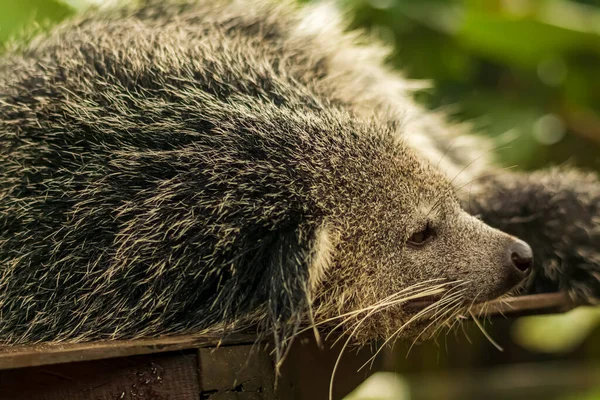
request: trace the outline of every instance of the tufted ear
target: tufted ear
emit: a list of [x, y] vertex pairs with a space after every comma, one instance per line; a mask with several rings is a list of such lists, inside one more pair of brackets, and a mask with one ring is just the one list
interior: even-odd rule
[[312, 317], [311, 305], [314, 290], [323, 278], [329, 263], [332, 249], [327, 228], [323, 226], [313, 226], [299, 225], [294, 228], [279, 232], [269, 247], [268, 256], [266, 261], [264, 278], [268, 283], [267, 309], [269, 324], [274, 336], [275, 351], [278, 362], [284, 359], [292, 339], [303, 321], [310, 321]]
[[244, 232], [243, 239], [234, 246], [236, 250], [228, 279], [214, 278], [222, 302], [212, 302], [218, 304], [219, 315], [229, 316], [231, 322], [253, 315], [260, 318], [263, 325], [259, 327], [259, 333], [273, 332], [276, 357], [278, 362], [283, 360], [292, 338], [297, 332], [302, 322], [312, 321], [312, 301], [315, 289], [321, 281], [327, 269], [332, 251], [329, 229], [322, 224], [299, 222], [293, 222], [277, 230], [259, 226]]

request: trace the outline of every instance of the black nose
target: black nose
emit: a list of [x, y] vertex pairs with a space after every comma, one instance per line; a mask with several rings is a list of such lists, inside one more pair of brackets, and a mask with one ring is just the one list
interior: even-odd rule
[[533, 260], [533, 253], [531, 248], [525, 241], [517, 240], [509, 245], [508, 250], [512, 263], [519, 271], [524, 272], [528, 272], [532, 268]]

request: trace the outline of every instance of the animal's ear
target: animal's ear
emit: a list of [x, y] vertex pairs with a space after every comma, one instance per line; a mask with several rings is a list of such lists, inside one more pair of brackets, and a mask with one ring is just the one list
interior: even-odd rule
[[267, 304], [270, 326], [274, 334], [276, 355], [278, 362], [285, 357], [285, 350], [291, 342], [291, 338], [296, 334], [301, 323], [312, 319], [311, 305], [314, 291], [322, 279], [329, 265], [332, 252], [331, 235], [326, 226], [299, 226], [279, 233], [270, 247], [264, 277], [269, 280], [269, 288]]

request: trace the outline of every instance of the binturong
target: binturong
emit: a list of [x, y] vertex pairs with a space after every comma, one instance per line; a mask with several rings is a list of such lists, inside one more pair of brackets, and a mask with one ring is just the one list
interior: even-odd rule
[[600, 293], [600, 183], [595, 175], [565, 168], [531, 173], [511, 172], [495, 166], [490, 157], [491, 144], [468, 134], [468, 128], [447, 123], [440, 114], [422, 109], [411, 100], [415, 83], [384, 67], [385, 50], [356, 33], [344, 33], [329, 6], [301, 8], [286, 3], [173, 0], [149, 1], [89, 11], [24, 44], [16, 42], [0, 57], [0, 344], [13, 345], [46, 342], [73, 342], [209, 332], [227, 333], [249, 329], [272, 338], [280, 358], [294, 334], [310, 326], [326, 331], [340, 325], [358, 344], [376, 338], [430, 336], [441, 326], [467, 314], [470, 306], [500, 297], [521, 284], [532, 271], [529, 291], [565, 290], [574, 298], [590, 301]]

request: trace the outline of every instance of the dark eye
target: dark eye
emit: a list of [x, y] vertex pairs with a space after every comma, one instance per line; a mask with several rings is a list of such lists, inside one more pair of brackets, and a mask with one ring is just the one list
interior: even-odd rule
[[412, 234], [412, 236], [408, 239], [407, 243], [413, 246], [422, 246], [428, 242], [432, 239], [434, 235], [434, 231], [429, 222], [425, 227], [418, 231]]

